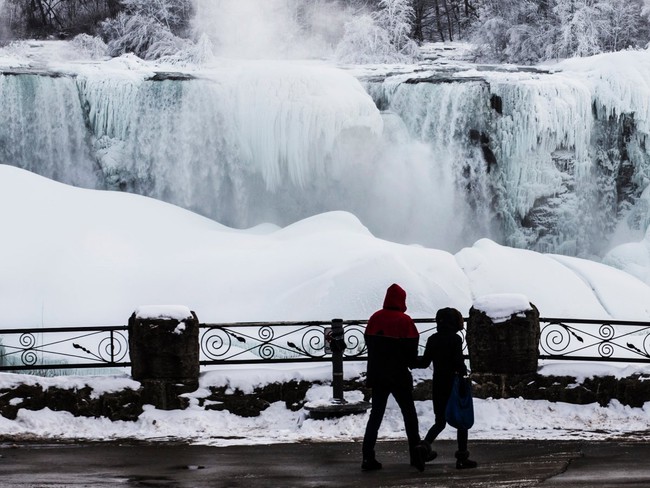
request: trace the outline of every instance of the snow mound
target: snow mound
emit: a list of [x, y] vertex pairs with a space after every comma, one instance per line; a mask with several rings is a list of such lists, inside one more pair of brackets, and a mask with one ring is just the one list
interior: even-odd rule
[[[73, 188], [7, 165], [0, 165], [0, 224], [4, 237], [0, 242], [0, 328], [124, 324], [139, 304], [181, 304], [173, 311], [186, 318], [193, 309], [202, 322], [329, 320], [336, 317], [353, 320], [365, 319], [382, 305], [386, 287], [395, 282], [406, 288], [409, 313], [415, 317], [434, 317], [438, 308], [455, 307], [465, 315], [478, 297], [496, 294], [523, 295], [539, 308], [542, 317], [650, 320], [650, 287], [627, 273], [590, 261], [509, 248], [484, 238], [454, 255], [445, 251], [390, 242], [373, 236], [355, 215], [339, 211], [315, 215], [283, 228], [264, 224], [248, 230], [235, 230], [186, 210], [149, 198], [130, 194]], [[160, 316], [159, 305], [151, 312]]]

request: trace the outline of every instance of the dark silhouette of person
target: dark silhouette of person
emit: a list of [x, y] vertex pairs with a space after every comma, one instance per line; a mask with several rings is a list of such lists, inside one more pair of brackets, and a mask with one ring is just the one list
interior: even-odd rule
[[383, 419], [389, 395], [393, 395], [402, 413], [408, 440], [411, 465], [423, 472], [427, 452], [427, 445], [421, 442], [417, 417], [412, 394], [413, 381], [410, 369], [416, 365], [418, 348], [419, 334], [411, 317], [406, 314], [406, 293], [398, 284], [392, 284], [387, 290], [382, 309], [377, 311], [370, 317], [365, 332], [365, 339], [368, 351], [368, 357], [366, 383], [372, 390], [372, 406], [365, 432], [362, 451], [362, 470], [367, 471], [381, 469], [382, 464], [375, 459], [375, 447], [379, 428]]
[[[446, 425], [445, 411], [451, 393], [454, 377], [457, 373], [466, 377], [467, 371], [462, 352], [462, 338], [456, 333], [463, 329], [464, 323], [461, 312], [453, 308], [441, 308], [436, 315], [437, 331], [427, 341], [423, 356], [418, 358], [417, 367], [426, 368], [433, 362], [432, 398], [435, 417], [435, 422], [426, 435], [424, 441], [430, 445], [444, 429]], [[478, 464], [469, 458], [467, 429], [457, 429], [457, 435], [458, 449], [455, 454], [457, 461], [455, 466], [459, 469], [475, 468]], [[430, 448], [426, 461], [433, 460], [436, 456], [435, 451]]]

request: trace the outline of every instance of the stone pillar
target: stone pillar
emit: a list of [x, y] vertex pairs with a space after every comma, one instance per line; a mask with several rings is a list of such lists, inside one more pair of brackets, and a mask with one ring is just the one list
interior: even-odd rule
[[199, 323], [196, 314], [185, 307], [171, 306], [149, 306], [138, 308], [129, 319], [129, 349], [132, 366], [132, 377], [143, 384], [143, 401], [165, 410], [185, 408], [188, 402], [180, 394], [195, 391], [198, 387], [199, 367]]
[[540, 336], [539, 313], [536, 307], [530, 302], [530, 309], [513, 313], [506, 319], [495, 322], [486, 312], [473, 307], [470, 310], [467, 328], [467, 342], [470, 360], [470, 369], [472, 373], [506, 375], [523, 375], [536, 373], [538, 365]]

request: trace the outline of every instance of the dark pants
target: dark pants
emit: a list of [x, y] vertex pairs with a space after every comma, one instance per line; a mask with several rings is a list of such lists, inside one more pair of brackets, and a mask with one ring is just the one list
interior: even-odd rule
[[411, 454], [420, 441], [418, 421], [413, 399], [411, 385], [406, 386], [394, 387], [387, 387], [381, 386], [372, 388], [372, 406], [364, 437], [362, 451], [364, 459], [375, 459], [375, 446], [377, 439], [379, 430], [385, 411], [389, 395], [393, 395], [401, 411], [404, 420], [405, 428], [409, 444]]
[[[446, 425], [446, 407], [451, 394], [452, 384], [447, 382], [439, 383], [434, 381], [433, 386], [433, 403], [435, 418], [435, 423], [426, 434], [425, 439], [428, 443], [432, 443], [444, 429]], [[467, 429], [457, 429], [457, 433], [458, 451], [467, 451], [468, 443], [468, 433]]]

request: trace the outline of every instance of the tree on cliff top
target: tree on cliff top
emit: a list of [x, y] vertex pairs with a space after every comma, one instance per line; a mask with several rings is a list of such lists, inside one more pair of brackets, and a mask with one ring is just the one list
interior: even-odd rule
[[192, 48], [192, 43], [186, 39], [191, 13], [191, 0], [121, 0], [125, 10], [121, 12], [114, 18], [108, 19], [101, 23], [101, 35], [107, 42], [109, 54], [114, 57], [126, 53], [132, 53], [144, 59], [156, 59], [175, 56]]
[[413, 25], [414, 11], [409, 0], [380, 0], [378, 12], [364, 13], [356, 16], [346, 24], [343, 38], [337, 46], [336, 56], [339, 61], [350, 63], [379, 63], [412, 62], [418, 58], [419, 54], [418, 46], [410, 37]]

